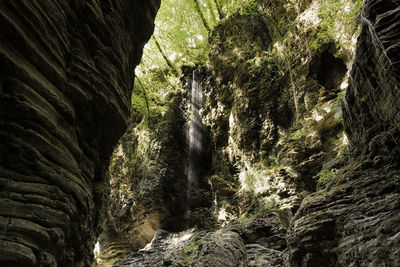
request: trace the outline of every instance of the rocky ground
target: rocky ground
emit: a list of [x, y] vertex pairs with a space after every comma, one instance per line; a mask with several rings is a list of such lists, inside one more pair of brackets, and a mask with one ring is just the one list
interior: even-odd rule
[[117, 262], [114, 266], [216, 266], [283, 266], [282, 252], [286, 246], [285, 236], [286, 232], [275, 215], [271, 214], [230, 224], [223, 228], [216, 230], [206, 230], [200, 231], [194, 228], [180, 233], [171, 233], [164, 230], [157, 231], [152, 240], [146, 247], [138, 252], [132, 253], [125, 259]]

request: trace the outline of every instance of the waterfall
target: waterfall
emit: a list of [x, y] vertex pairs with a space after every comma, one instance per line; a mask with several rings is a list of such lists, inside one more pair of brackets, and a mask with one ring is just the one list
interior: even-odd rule
[[203, 103], [203, 90], [201, 82], [201, 74], [199, 70], [194, 70], [191, 78], [190, 89], [191, 96], [190, 107], [190, 117], [186, 134], [187, 146], [186, 177], [187, 175], [187, 213], [190, 214], [191, 204], [193, 198], [192, 193], [199, 188], [199, 183], [201, 168], [201, 158], [204, 151], [204, 135], [205, 130], [200, 113]]

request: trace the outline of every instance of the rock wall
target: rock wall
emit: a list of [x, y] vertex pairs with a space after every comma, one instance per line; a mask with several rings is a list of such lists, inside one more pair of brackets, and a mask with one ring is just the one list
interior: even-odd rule
[[399, 27], [400, 4], [396, 1], [367, 1], [362, 15], [363, 29], [359, 39], [357, 50], [357, 56], [353, 65], [349, 89], [347, 91], [344, 103], [345, 126], [354, 151], [359, 155], [368, 157], [382, 162], [391, 161], [398, 163], [399, 156], [398, 143], [400, 123], [400, 92], [398, 91], [400, 78], [400, 31]]
[[[158, 229], [170, 231], [180, 231], [196, 225], [209, 228], [215, 221], [209, 209], [212, 205], [212, 194], [207, 191], [208, 187], [205, 181], [201, 180], [197, 188], [189, 185], [186, 170], [189, 157], [189, 146], [188, 129], [190, 109], [191, 90], [194, 67], [187, 67], [181, 79], [182, 83], [182, 90], [171, 90], [163, 100], [158, 103], [152, 103], [149, 114], [131, 120], [127, 131], [121, 139], [119, 145], [114, 151], [109, 169], [111, 194], [109, 200], [108, 218], [104, 222], [104, 230], [99, 237], [100, 251], [97, 256], [99, 266], [107, 266], [118, 259], [125, 257], [131, 252], [142, 248], [149, 243]], [[201, 164], [201, 174], [208, 172], [209, 166], [207, 151], [203, 151], [205, 155], [200, 155], [195, 164]], [[206, 79], [206, 74], [201, 71], [196, 70], [200, 76]], [[190, 216], [187, 215], [190, 208]]]
[[[180, 255], [188, 240], [175, 239], [179, 247], [167, 247], [169, 237], [155, 235], [155, 239], [163, 240], [141, 250], [158, 228], [169, 231], [181, 231], [196, 224], [199, 233], [205, 229], [210, 232], [227, 225], [228, 229], [238, 233], [244, 245], [248, 266], [282, 266], [285, 247], [286, 229], [304, 197], [325, 185], [325, 172], [321, 173], [324, 165], [334, 159], [333, 168], [339, 168], [345, 164], [344, 150], [346, 137], [343, 130], [341, 100], [348, 75], [348, 70], [354, 57], [355, 41], [344, 44], [333, 37], [317, 47], [311, 47], [321, 22], [316, 14], [320, 11], [319, 1], [304, 1], [299, 6], [291, 1], [260, 1], [260, 5], [232, 15], [220, 21], [209, 37], [210, 50], [208, 60], [202, 69], [204, 90], [207, 100], [200, 113], [210, 135], [206, 153], [211, 164], [200, 178], [201, 187], [197, 192], [187, 191], [186, 178], [182, 171], [182, 164], [185, 160], [183, 133], [187, 91], [184, 86], [159, 109], [166, 112], [157, 113], [157, 106], [147, 112], [149, 119], [134, 123], [115, 151], [110, 171], [112, 178], [111, 210], [100, 239], [99, 265], [107, 265], [135, 250], [128, 258], [115, 263], [122, 266], [131, 264], [155, 266], [166, 264], [189, 266], [198, 266], [189, 260], [176, 257], [166, 260], [166, 253], [175, 253]], [[185, 202], [187, 194], [196, 193], [196, 208], [188, 212], [183, 205], [176, 205]], [[349, 23], [344, 39], [352, 40], [356, 33], [357, 25]], [[181, 69], [185, 77], [192, 75], [193, 68], [185, 67]], [[241, 230], [255, 223], [257, 230]], [[278, 229], [277, 233], [270, 236], [268, 229]], [[272, 215], [274, 223], [264, 218]], [[230, 262], [231, 266], [238, 266], [239, 262]], [[241, 226], [231, 228], [236, 223]]]
[[245, 247], [240, 237], [237, 233], [230, 231], [221, 229], [214, 232], [204, 231], [199, 231], [194, 233], [191, 231], [187, 231], [180, 233], [173, 233], [163, 230], [157, 231], [152, 240], [144, 249], [139, 252], [133, 253], [126, 259], [116, 262], [115, 266], [123, 267], [128, 266], [197, 266], [201, 267], [216, 266], [225, 266], [230, 267], [237, 266], [242, 267], [246, 266], [246, 256]]
[[[211, 127], [213, 155], [213, 172], [224, 181], [235, 184], [236, 198], [221, 196], [218, 200], [218, 209], [234, 214], [255, 213], [262, 211], [280, 211], [288, 220], [296, 212], [304, 196], [316, 190], [319, 181], [317, 177], [324, 165], [342, 152], [344, 139], [340, 96], [343, 92], [342, 84], [346, 79], [348, 68], [355, 53], [350, 52], [346, 55], [336, 56], [338, 44], [335, 39], [323, 44], [316, 50], [310, 47], [319, 24], [313, 24], [309, 15], [319, 8], [318, 2], [304, 1], [302, 13], [297, 14], [287, 1], [260, 1], [263, 5], [261, 11], [235, 15], [224, 20], [215, 28], [210, 38], [209, 64], [216, 82], [206, 89], [206, 94], [210, 96], [204, 111], [206, 125]], [[265, 13], [267, 9], [279, 20], [272, 24], [271, 14]], [[351, 26], [347, 38], [351, 39], [355, 27]], [[351, 44], [344, 49], [352, 50]]]
[[309, 196], [304, 200], [299, 211], [293, 220], [288, 233], [288, 242], [290, 255], [289, 266], [398, 266], [400, 262], [400, 185], [399, 154], [400, 133], [399, 122], [399, 98], [400, 6], [398, 1], [379, 1], [366, 1], [362, 14], [362, 30], [358, 41], [356, 58], [351, 71], [350, 84], [343, 102], [344, 122], [351, 146], [352, 156], [346, 167], [342, 168], [325, 189]]
[[[113, 154], [110, 166], [110, 196], [108, 204], [107, 218], [104, 222], [104, 229], [99, 238], [100, 250], [98, 257], [100, 266], [108, 266], [117, 259], [127, 255], [132, 251], [142, 248], [151, 240], [155, 232], [160, 228], [169, 229], [162, 223], [184, 213], [186, 194], [186, 178], [183, 172], [184, 168], [185, 142], [184, 129], [185, 120], [180, 109], [182, 94], [175, 95], [171, 93], [171, 102], [167, 104], [167, 110], [164, 115], [154, 113], [155, 122], [143, 120], [139, 122], [131, 122], [126, 133], [121, 139], [119, 145]], [[179, 225], [184, 223], [182, 218], [171, 224], [181, 229]]]
[[134, 70], [141, 57], [141, 52], [153, 29], [153, 21], [160, 3], [156, 0], [148, 1], [75, 0], [71, 1], [0, 1], [1, 40], [0, 45], [0, 153], [0, 266], [88, 266], [92, 263], [94, 242], [98, 234], [98, 226], [102, 216], [103, 195], [107, 190], [105, 174], [112, 149], [125, 130], [130, 104], [130, 94], [133, 84]]
[[[189, 216], [197, 222], [196, 238], [186, 232], [175, 234], [160, 230], [149, 245], [116, 264], [122, 266], [136, 264], [197, 266], [202, 260], [220, 249], [212, 244], [208, 247], [208, 235], [221, 242], [220, 234], [229, 231], [228, 243], [235, 239], [236, 248], [227, 248], [235, 256], [231, 266], [283, 265], [296, 266], [399, 266], [399, 212], [400, 208], [399, 131], [399, 2], [380, 1], [366, 1], [361, 18], [363, 26], [355, 55], [356, 18], [359, 10], [355, 5], [352, 20], [338, 28], [340, 37], [313, 43], [326, 26], [320, 19], [327, 12], [319, 1], [305, 1], [297, 7], [285, 1], [259, 1], [261, 8], [233, 15], [221, 21], [210, 36], [210, 50], [207, 68], [212, 74], [205, 87], [205, 94], [210, 97], [201, 111], [203, 122], [210, 130], [211, 169], [201, 180], [207, 191], [203, 200], [208, 198], [213, 205], [203, 205], [205, 211], [201, 217], [193, 212]], [[184, 144], [173, 139], [182, 136], [182, 114], [176, 99], [156, 124], [144, 129], [134, 128], [126, 138], [133, 147], [121, 145], [122, 153], [116, 152], [115, 160], [126, 163], [112, 165], [111, 172], [114, 176], [115, 207], [122, 207], [122, 214], [114, 213], [110, 218], [111, 231], [104, 233], [105, 246], [109, 245], [111, 258], [143, 246], [157, 227], [178, 226], [171, 231], [182, 230], [183, 208], [164, 200], [172, 196], [177, 200], [185, 199], [180, 190], [185, 190], [179, 160], [185, 155], [180, 149], [174, 156], [171, 150]], [[342, 1], [347, 11], [357, 1]], [[210, 225], [201, 224], [204, 217], [215, 219]], [[152, 211], [162, 211], [164, 217], [153, 217]], [[342, 16], [342, 7], [335, 2], [340, 8], [336, 15]], [[215, 230], [224, 224], [226, 229]], [[272, 214], [273, 220], [265, 219]]]

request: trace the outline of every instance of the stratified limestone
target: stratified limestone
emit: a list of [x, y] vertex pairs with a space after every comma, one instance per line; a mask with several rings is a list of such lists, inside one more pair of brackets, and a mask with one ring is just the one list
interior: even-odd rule
[[393, 160], [398, 163], [400, 152], [398, 143], [400, 124], [400, 25], [400, 3], [396, 1], [367, 1], [362, 18], [364, 24], [362, 32], [359, 38], [356, 57], [351, 74], [350, 86], [344, 100], [344, 115], [346, 131], [357, 154], [366, 155], [370, 154], [370, 158], [381, 156], [384, 161]]
[[400, 1], [392, 1], [376, 0], [366, 1], [362, 16], [363, 27], [358, 42], [357, 53], [344, 103], [344, 122], [354, 155], [349, 165], [338, 173], [326, 190], [308, 196], [303, 202], [288, 231], [289, 261], [290, 266], [400, 266], [400, 178], [399, 160], [400, 138], [400, 88], [399, 84], [400, 27]]
[[0, 266], [90, 266], [92, 259], [94, 242], [98, 232], [97, 228], [102, 213], [101, 208], [103, 196], [106, 189], [104, 175], [114, 145], [125, 130], [130, 103], [130, 94], [133, 83], [134, 69], [140, 60], [143, 47], [153, 31], [155, 15], [159, 5], [159, 0], [117, 0], [77, 0], [71, 1], [0, 1], [1, 38], [0, 43], [0, 215]]

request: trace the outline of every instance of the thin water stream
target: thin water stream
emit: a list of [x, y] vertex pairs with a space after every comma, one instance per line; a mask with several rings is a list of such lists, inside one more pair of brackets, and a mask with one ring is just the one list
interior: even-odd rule
[[190, 109], [190, 118], [188, 122], [187, 134], [186, 135], [188, 147], [187, 153], [188, 157], [186, 161], [187, 190], [187, 202], [186, 215], [189, 216], [191, 209], [191, 204], [193, 197], [193, 192], [199, 188], [200, 171], [199, 166], [201, 163], [201, 157], [204, 151], [204, 137], [205, 128], [202, 122], [200, 111], [203, 104], [203, 90], [201, 82], [200, 70], [194, 70], [192, 76], [190, 87], [191, 94]]

